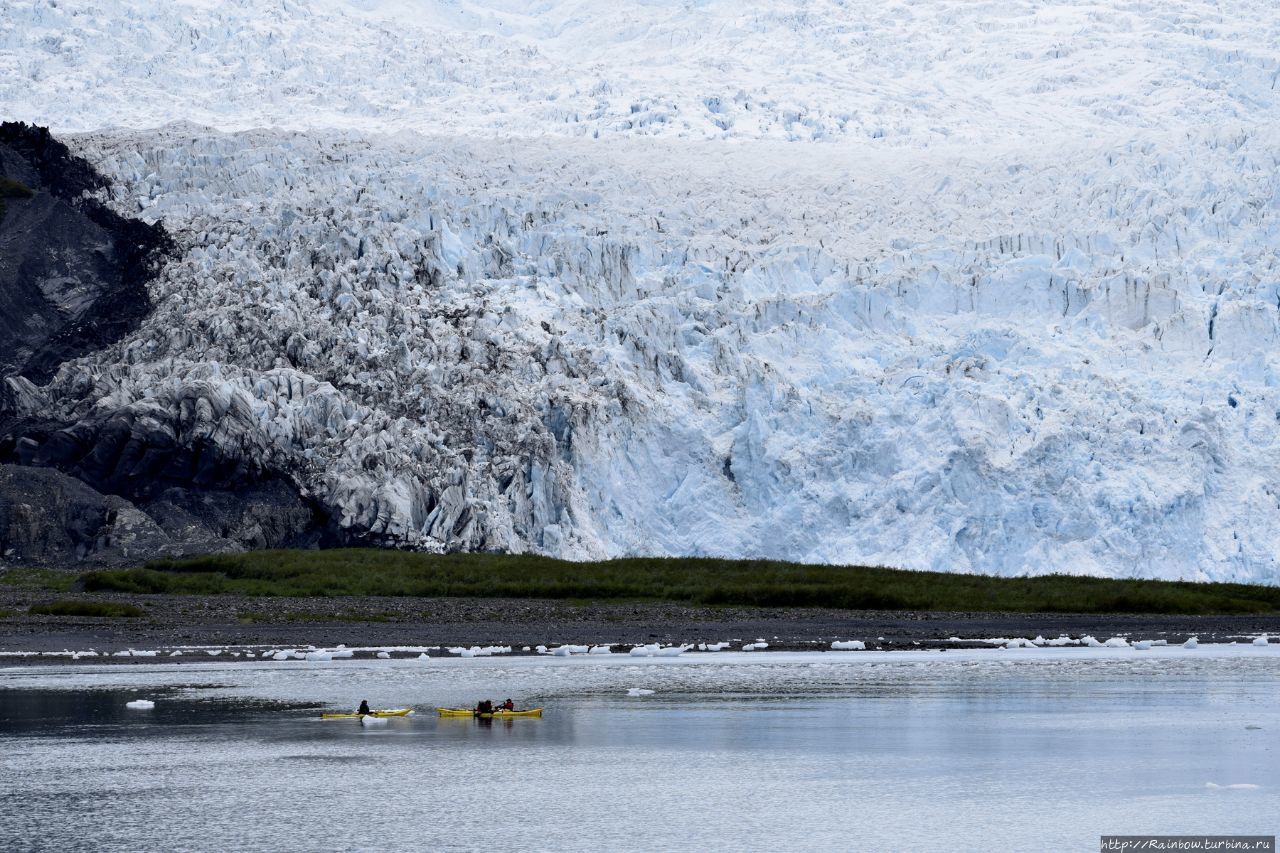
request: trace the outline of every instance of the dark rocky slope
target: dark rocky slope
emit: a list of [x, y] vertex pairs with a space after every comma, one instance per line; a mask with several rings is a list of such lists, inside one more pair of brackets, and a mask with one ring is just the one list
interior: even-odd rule
[[152, 557], [315, 542], [323, 519], [282, 473], [269, 469], [258, 452], [250, 413], [195, 397], [162, 417], [142, 417], [87, 403], [72, 420], [47, 415], [31, 403], [38, 386], [47, 383], [67, 361], [113, 345], [136, 329], [152, 308], [146, 285], [176, 248], [163, 227], [121, 217], [92, 196], [106, 181], [42, 128], [6, 122], [0, 126], [0, 184], [5, 190], [0, 209], [0, 564], [134, 563]]

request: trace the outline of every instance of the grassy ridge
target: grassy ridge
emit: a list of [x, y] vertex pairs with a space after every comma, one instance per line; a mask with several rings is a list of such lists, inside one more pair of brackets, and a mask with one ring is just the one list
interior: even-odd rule
[[146, 614], [141, 608], [129, 604], [114, 602], [64, 600], [32, 605], [29, 609], [29, 613], [35, 615], [80, 616], [113, 618], [124, 617], [141, 617]]
[[389, 551], [352, 549], [325, 551], [267, 551], [153, 562], [140, 569], [91, 572], [80, 576], [86, 590], [143, 593], [272, 596], [389, 596], [541, 598], [604, 601], [666, 601], [713, 605], [816, 606], [856, 609], [1034, 612], [1209, 614], [1280, 612], [1280, 588], [1247, 585], [1104, 579], [1056, 575], [1030, 578], [1011, 578], [745, 560], [632, 558], [590, 563], [575, 563], [528, 555], [462, 554], [440, 556]]

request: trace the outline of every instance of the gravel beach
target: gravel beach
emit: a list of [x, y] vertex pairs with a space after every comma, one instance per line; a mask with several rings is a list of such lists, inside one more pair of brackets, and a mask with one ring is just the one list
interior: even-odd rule
[[[273, 598], [92, 594], [92, 600], [134, 604], [146, 612], [142, 618], [43, 617], [24, 612], [33, 603], [60, 598], [82, 598], [0, 587], [0, 649], [9, 662], [65, 661], [65, 657], [11, 656], [15, 652], [53, 652], [95, 649], [102, 654], [125, 649], [152, 649], [184, 645], [355, 646], [511, 645], [516, 648], [565, 643], [625, 645], [656, 642], [666, 644], [766, 639], [773, 650], [826, 648], [835, 639], [865, 641], [868, 648], [901, 649], [925, 644], [964, 647], [949, 638], [1093, 636], [1165, 639], [1172, 644], [1196, 635], [1203, 642], [1232, 642], [1265, 633], [1280, 634], [1280, 616], [1099, 615], [856, 611], [816, 608], [762, 608], [689, 606], [667, 603], [582, 603], [554, 600], [379, 597], [319, 598]], [[157, 660], [157, 658], [105, 658], [109, 662]]]

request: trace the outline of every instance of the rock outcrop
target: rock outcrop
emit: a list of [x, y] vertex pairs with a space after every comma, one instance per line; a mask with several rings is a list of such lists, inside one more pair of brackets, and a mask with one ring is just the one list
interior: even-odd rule
[[105, 400], [76, 398], [82, 407], [50, 407], [44, 389], [63, 364], [110, 347], [137, 329], [153, 307], [146, 286], [176, 249], [164, 227], [119, 215], [97, 196], [108, 184], [92, 167], [43, 129], [7, 122], [0, 126], [0, 173], [6, 190], [0, 228], [0, 464], [0, 517], [0, 562], [64, 565], [80, 562], [107, 565], [137, 562], [151, 557], [306, 543], [319, 539], [323, 518], [284, 474], [272, 469], [252, 413], [232, 399], [189, 386], [169, 405], [118, 409]]

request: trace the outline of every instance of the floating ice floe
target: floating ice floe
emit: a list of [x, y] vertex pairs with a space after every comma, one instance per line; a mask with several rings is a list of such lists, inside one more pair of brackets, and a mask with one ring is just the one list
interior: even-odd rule
[[1081, 641], [1079, 640], [1073, 639], [1068, 635], [1063, 634], [1057, 638], [1045, 641], [1045, 645], [1053, 647], [1058, 647], [1072, 645], [1080, 645]]
[[769, 644], [762, 640], [758, 640], [752, 643], [747, 643], [742, 646], [742, 651], [748, 651], [763, 650], [768, 648]]
[[549, 654], [547, 646], [543, 645], [537, 645], [536, 650], [537, 654]]
[[391, 655], [385, 651], [380, 651], [375, 654], [378, 659], [390, 659]]
[[325, 651], [312, 651], [305, 654], [305, 659], [309, 661], [331, 661], [334, 656], [331, 652]]
[[1129, 647], [1129, 643], [1127, 639], [1119, 637], [1112, 637], [1102, 645], [1107, 647], [1118, 648], [1122, 648]]
[[589, 649], [589, 655], [608, 655], [612, 654], [611, 647], [607, 645], [599, 645], [593, 646]]
[[382, 727], [386, 727], [389, 723], [389, 718], [384, 718], [374, 717], [370, 715], [364, 715], [360, 717], [361, 726], [373, 728]]
[[1148, 650], [1152, 648], [1152, 641], [1137, 641], [1133, 643], [1133, 648], [1136, 650]]
[[1269, 635], [1265, 633], [1254, 639], [1252, 641], [1253, 646], [1265, 646], [1269, 644]]
[[1222, 785], [1211, 782], [1207, 782], [1205, 787], [1209, 789], [1230, 790], [1256, 790], [1262, 786], [1250, 783], [1239, 783]]
[[137, 700], [133, 700], [126, 703], [126, 708], [136, 710], [149, 710], [155, 707], [154, 701], [142, 699]]
[[866, 650], [865, 642], [861, 641], [834, 641], [831, 645], [831, 649], [836, 650]]
[[1009, 640], [1004, 644], [1004, 648], [1008, 649], [1021, 648], [1035, 648], [1036, 644], [1032, 641], [1024, 638], [1014, 638]]
[[629, 688], [626, 694], [631, 697], [635, 697], [652, 695], [656, 692], [651, 689], [639, 688]]
[[1198, 646], [1198, 638], [1193, 636], [1186, 640], [1182, 645], [1183, 648], [1188, 649], [1196, 649]]
[[423, 652], [418, 655], [417, 660], [426, 661], [431, 660], [427, 653]]

